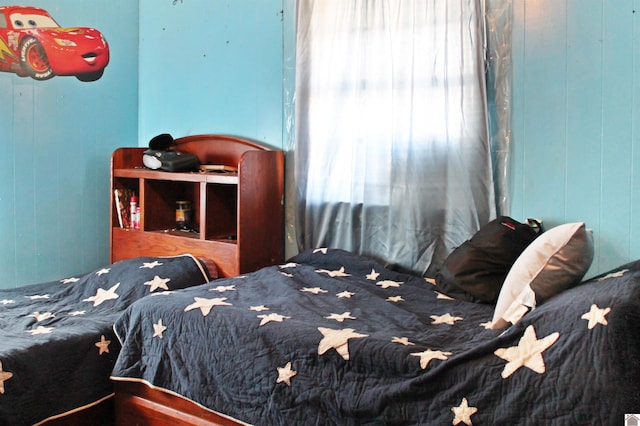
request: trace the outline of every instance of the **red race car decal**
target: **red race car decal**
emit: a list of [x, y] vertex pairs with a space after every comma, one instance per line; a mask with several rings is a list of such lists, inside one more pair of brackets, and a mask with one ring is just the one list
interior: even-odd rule
[[37, 80], [46, 80], [56, 76], [74, 76], [81, 81], [89, 82], [101, 79], [110, 57], [108, 43], [102, 34], [96, 29], [85, 27], [76, 27], [64, 28], [59, 26], [46, 10], [34, 7], [14, 6], [0, 6], [0, 71], [11, 72], [24, 77], [28, 76]]

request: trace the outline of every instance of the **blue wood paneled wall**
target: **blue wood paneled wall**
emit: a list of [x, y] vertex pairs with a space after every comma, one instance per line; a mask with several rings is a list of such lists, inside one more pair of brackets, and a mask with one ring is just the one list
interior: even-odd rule
[[[0, 288], [38, 282], [88, 270], [108, 261], [108, 156], [118, 145], [145, 145], [153, 135], [168, 131], [176, 136], [208, 132], [237, 134], [287, 149], [289, 123], [283, 112], [291, 86], [292, 31], [294, 0], [179, 1], [158, 0], [91, 2], [78, 7], [77, 0], [35, 1], [30, 4], [48, 9], [62, 24], [95, 26], [105, 33], [110, 43], [113, 58], [102, 80], [85, 85], [71, 78], [55, 78], [46, 82], [35, 82], [0, 72], [0, 125], [3, 153], [0, 157]], [[583, 220], [594, 230], [597, 246], [592, 274], [640, 257], [640, 239], [635, 228], [640, 226], [640, 134], [640, 46], [638, 0], [515, 0], [513, 30], [513, 121], [511, 151], [510, 213], [514, 218], [539, 217], [550, 227], [564, 222]]]
[[140, 119], [139, 132], [141, 145], [146, 145], [150, 138], [160, 133], [169, 132], [175, 137], [201, 133], [221, 133], [247, 137], [282, 149], [283, 131], [283, 0], [239, 0], [231, 1], [192, 0], [176, 1], [140, 0], [140, 67], [139, 71], [140, 91], [139, 115]]
[[538, 217], [543, 219], [548, 227], [570, 221], [584, 221], [593, 229], [596, 246], [596, 256], [589, 275], [604, 271], [640, 256], [640, 104], [640, 3], [636, 0], [515, 0], [514, 5], [513, 37], [513, 118], [511, 202], [511, 213], [515, 218]]
[[[138, 8], [136, 3], [125, 0], [83, 2], [80, 8], [76, 0], [34, 1], [28, 3], [48, 10], [61, 26], [87, 26], [99, 29], [110, 43], [111, 61], [101, 79], [92, 83], [83, 83], [72, 77], [55, 77], [46, 81], [36, 81], [0, 71], [0, 142], [2, 149], [0, 162], [0, 289], [56, 279], [85, 272], [109, 262], [108, 249], [109, 160], [111, 152], [118, 146], [137, 143], [137, 66]], [[0, 5], [12, 5], [17, 3], [2, 1]]]

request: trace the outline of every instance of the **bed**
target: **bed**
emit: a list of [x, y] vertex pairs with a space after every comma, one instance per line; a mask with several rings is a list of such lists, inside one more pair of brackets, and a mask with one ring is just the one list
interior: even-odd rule
[[[82, 417], [82, 413], [107, 405], [113, 394], [113, 386], [109, 378], [120, 348], [113, 332], [113, 322], [134, 301], [148, 296], [155, 303], [171, 291], [208, 282], [215, 276], [215, 266], [210, 262], [184, 255], [172, 257], [142, 257], [121, 261], [82, 275], [49, 282], [0, 291], [0, 424], [15, 425], [30, 425], [44, 422], [69, 424]], [[92, 424], [108, 424], [113, 421], [113, 413], [107, 410], [90, 419]], [[85, 420], [78, 420], [78, 424], [87, 424]]]
[[245, 424], [268, 425], [315, 424], [460, 424], [465, 425], [532, 424], [623, 424], [625, 413], [640, 412], [640, 260], [573, 284], [527, 310], [519, 319], [497, 328], [496, 305], [455, 299], [440, 292], [435, 281], [386, 268], [370, 258], [336, 249], [319, 248], [302, 252], [284, 263], [238, 277], [222, 279], [168, 294], [160, 306], [148, 297], [131, 305], [113, 325], [122, 348], [113, 370], [117, 424]]

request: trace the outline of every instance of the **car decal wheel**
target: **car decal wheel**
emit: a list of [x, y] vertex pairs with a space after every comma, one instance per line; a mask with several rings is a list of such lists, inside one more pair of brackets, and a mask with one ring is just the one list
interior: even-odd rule
[[53, 72], [51, 68], [45, 51], [41, 44], [35, 38], [26, 38], [21, 46], [20, 53], [20, 59], [24, 70], [28, 75], [37, 80], [45, 80], [53, 77]]

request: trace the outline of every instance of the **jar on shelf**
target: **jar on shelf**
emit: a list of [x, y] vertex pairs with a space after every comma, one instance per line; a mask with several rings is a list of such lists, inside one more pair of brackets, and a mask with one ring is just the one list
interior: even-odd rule
[[176, 209], [175, 213], [176, 221], [176, 228], [180, 230], [189, 230], [191, 221], [191, 202], [183, 200], [177, 200], [176, 203]]

